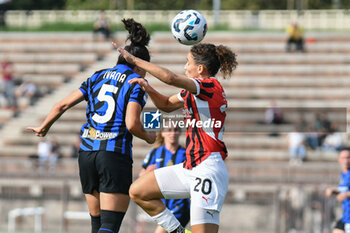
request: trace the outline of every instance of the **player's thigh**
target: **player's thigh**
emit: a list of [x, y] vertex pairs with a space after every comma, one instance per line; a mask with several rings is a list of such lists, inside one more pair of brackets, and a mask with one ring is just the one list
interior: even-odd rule
[[165, 199], [183, 199], [190, 198], [190, 190], [192, 179], [188, 174], [189, 170], [183, 168], [183, 164], [176, 164], [178, 165], [169, 166], [154, 170], [155, 177], [160, 190], [162, 194]]
[[200, 225], [198, 228], [202, 229], [212, 228], [216, 229], [217, 228], [211, 225], [219, 225], [220, 212], [222, 208], [228, 187], [229, 178], [227, 169], [219, 153], [212, 153], [209, 157], [200, 164], [191, 170], [190, 177], [191, 175], [193, 181], [191, 184], [191, 226]]
[[98, 172], [99, 176], [99, 192], [104, 193], [119, 193], [128, 195], [130, 186], [132, 182], [132, 160], [129, 155], [120, 154], [115, 152], [105, 151], [99, 151], [96, 160], [96, 168]]
[[192, 233], [217, 233], [219, 228], [219, 226], [215, 224], [206, 223], [204, 224], [193, 225], [191, 228]]
[[121, 212], [125, 212], [127, 211], [130, 199], [130, 198], [127, 194], [119, 193], [107, 193], [101, 192], [100, 195], [100, 205], [102, 210], [107, 210]]
[[90, 214], [93, 216], [99, 216], [100, 214], [100, 199], [99, 195], [100, 195], [95, 189], [92, 194], [85, 194], [86, 200]]
[[97, 152], [93, 151], [79, 151], [78, 163], [79, 165], [79, 173], [80, 181], [82, 186], [82, 190], [84, 194], [90, 194], [92, 195], [94, 191], [95, 190], [99, 191], [99, 177], [98, 172], [96, 168], [95, 162], [97, 154]]
[[[219, 153], [213, 153], [200, 164], [192, 169], [188, 175], [192, 177], [191, 188], [191, 207], [196, 206], [197, 208], [201, 208], [205, 210], [211, 210], [220, 212], [228, 189], [229, 177], [228, 172], [226, 166]], [[191, 211], [191, 219], [193, 213]]]
[[135, 200], [136, 199], [148, 200], [159, 199], [164, 198], [158, 185], [155, 175], [153, 171], [152, 171], [145, 174], [140, 177], [135, 181], [132, 184], [129, 191], [130, 197]]

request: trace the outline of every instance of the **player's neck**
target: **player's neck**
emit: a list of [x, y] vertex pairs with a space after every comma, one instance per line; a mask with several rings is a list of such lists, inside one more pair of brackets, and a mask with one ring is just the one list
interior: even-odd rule
[[177, 143], [171, 144], [173, 143], [165, 143], [165, 145], [166, 149], [172, 153], [175, 153], [177, 150], [179, 146]]

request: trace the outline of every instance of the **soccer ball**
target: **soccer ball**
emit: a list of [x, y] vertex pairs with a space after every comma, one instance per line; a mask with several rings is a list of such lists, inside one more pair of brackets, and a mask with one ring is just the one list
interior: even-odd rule
[[206, 34], [207, 30], [207, 24], [206, 20], [202, 14], [197, 11], [193, 10], [184, 10], [177, 14], [173, 19], [171, 25], [171, 30], [173, 35], [176, 40], [185, 45], [192, 45], [198, 43], [203, 39]]

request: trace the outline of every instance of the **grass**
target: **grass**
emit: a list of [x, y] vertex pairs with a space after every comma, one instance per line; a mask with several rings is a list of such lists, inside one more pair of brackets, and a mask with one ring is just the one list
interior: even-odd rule
[[[93, 22], [81, 23], [76, 23], [58, 22], [55, 23], [50, 23], [44, 24], [39, 27], [0, 27], [0, 31], [15, 32], [67, 32], [71, 31], [80, 32], [91, 32], [93, 29]], [[153, 24], [146, 24], [144, 25], [150, 34], [151, 33], [157, 31], [170, 31], [170, 28], [168, 24], [155, 23]], [[232, 30], [226, 25], [219, 25], [215, 27], [209, 29], [211, 30], [216, 31], [223, 31]], [[113, 32], [124, 30], [123, 25], [119, 24], [113, 24], [111, 28]]]
[[[80, 23], [58, 22], [53, 23], [48, 23], [44, 24], [39, 27], [4, 27], [0, 26], [0, 32], [74, 32], [89, 32], [93, 31], [93, 22]], [[270, 29], [248, 28], [231, 28], [225, 24], [221, 24], [209, 28], [210, 31], [221, 31], [244, 32], [252, 32], [256, 31], [273, 32], [284, 32], [284, 29]], [[168, 24], [160, 23], [155, 23], [153, 24], [144, 24], [144, 25], [150, 34], [156, 31], [170, 31], [170, 27]], [[348, 30], [324, 29], [314, 29], [312, 30], [308, 30], [308, 32], [329, 32], [350, 31]], [[125, 27], [121, 24], [112, 24], [112, 31], [114, 32], [123, 31]]]

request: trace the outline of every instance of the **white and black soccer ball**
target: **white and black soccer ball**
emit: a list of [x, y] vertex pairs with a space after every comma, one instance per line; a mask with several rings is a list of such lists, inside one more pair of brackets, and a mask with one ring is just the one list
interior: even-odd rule
[[174, 38], [182, 44], [187, 45], [193, 45], [200, 42], [205, 36], [207, 31], [207, 23], [205, 18], [202, 14], [195, 10], [183, 10], [176, 15], [173, 19], [171, 25], [171, 30]]

